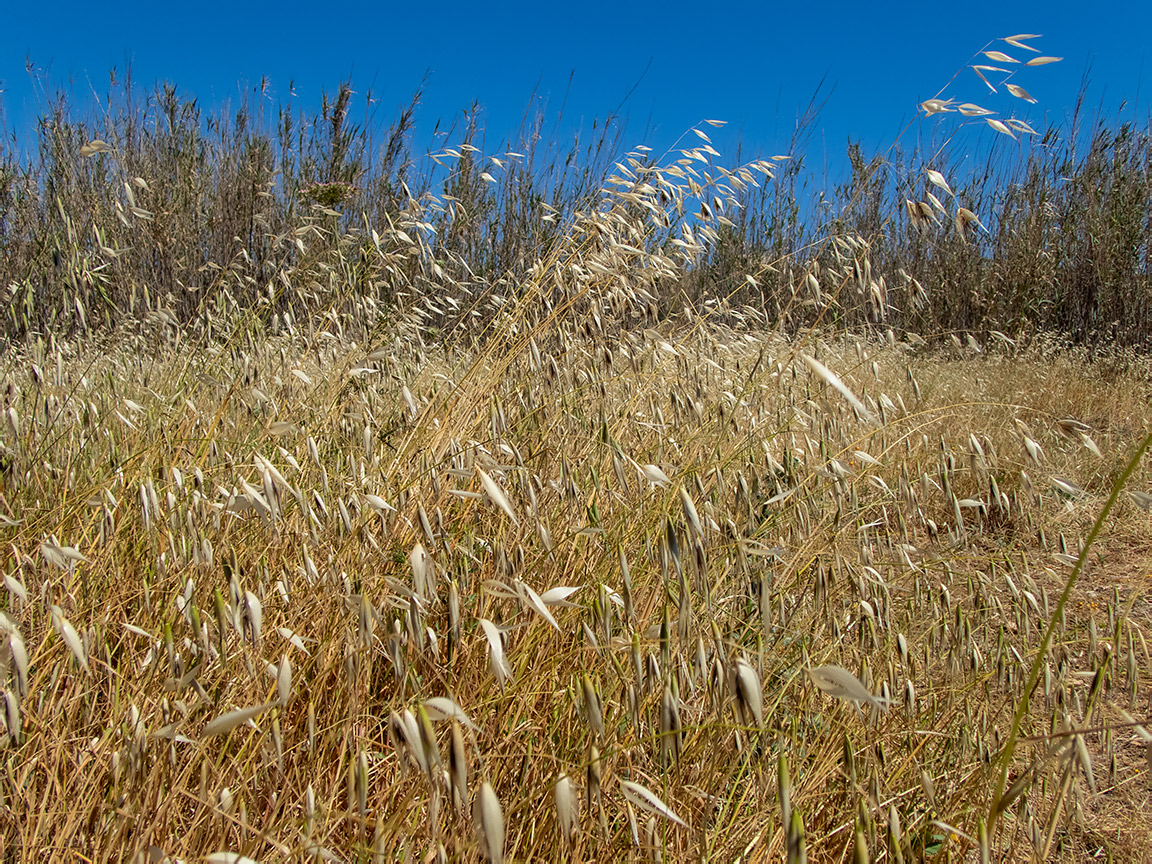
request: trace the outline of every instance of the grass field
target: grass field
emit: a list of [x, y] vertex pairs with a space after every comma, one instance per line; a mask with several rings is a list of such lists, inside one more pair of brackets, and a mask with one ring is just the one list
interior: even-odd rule
[[[990, 839], [993, 857], [1080, 860], [1102, 847], [1119, 860], [1140, 860], [1152, 814], [1144, 732], [1122, 712], [1146, 719], [1152, 556], [1147, 512], [1121, 497], [1060, 615], [1053, 610], [1080, 544], [1149, 420], [1150, 381], [1141, 363], [1086, 361], [1063, 351], [921, 353], [903, 343], [787, 339], [702, 324], [675, 334], [635, 328], [610, 341], [564, 328], [471, 352], [423, 341], [415, 323], [384, 343], [356, 343], [327, 329], [225, 347], [124, 344], [102, 352], [68, 343], [20, 359], [9, 368], [9, 464], [3, 500], [7, 552], [5, 629], [18, 659], [6, 663], [7, 746], [2, 784], [12, 861], [27, 855], [124, 860], [151, 846], [188, 860], [224, 849], [253, 857], [476, 857], [501, 835], [505, 859], [647, 857], [763, 860], [785, 855], [779, 766], [793, 826], [802, 824], [809, 860], [840, 860], [862, 841], [876, 860], [965, 860], [989, 812], [1002, 749], [1047, 621], [1058, 622], [1009, 773], [1014, 789]], [[887, 711], [823, 693], [805, 670], [840, 666], [890, 704]], [[800, 350], [819, 356], [874, 416], [867, 423], [801, 359]], [[478, 842], [472, 799], [491, 788], [504, 824]], [[1092, 449], [1066, 428], [1066, 415], [1088, 424]], [[1144, 490], [1151, 480], [1143, 463], [1126, 488]], [[637, 783], [664, 802], [654, 806], [624, 783]]]
[[[222, 240], [203, 229], [214, 204], [178, 202], [163, 167], [147, 178], [127, 163], [128, 144], [80, 136], [53, 165], [95, 197], [61, 197], [46, 234], [29, 215], [3, 241], [9, 286], [0, 425], [0, 717], [0, 832], [4, 860], [189, 861], [1142, 861], [1152, 848], [1152, 524], [1152, 372], [1140, 348], [1144, 324], [1092, 330], [1087, 321], [1144, 295], [1146, 272], [1118, 293], [1121, 267], [1067, 296], [1057, 255], [1039, 301], [1009, 292], [1012, 273], [959, 208], [944, 221], [902, 204], [870, 234], [846, 226], [805, 251], [730, 246], [745, 190], [785, 171], [769, 159], [720, 169], [701, 129], [693, 146], [660, 162], [634, 152], [586, 190], [564, 181], [527, 222], [492, 227], [534, 195], [524, 174], [486, 208], [465, 201], [484, 161], [458, 150], [452, 193], [395, 188], [380, 218], [361, 210], [339, 164], [312, 187], [252, 197], [249, 231]], [[1035, 317], [1079, 307], [1087, 317], [1040, 336]], [[903, 249], [910, 269], [887, 268]]]

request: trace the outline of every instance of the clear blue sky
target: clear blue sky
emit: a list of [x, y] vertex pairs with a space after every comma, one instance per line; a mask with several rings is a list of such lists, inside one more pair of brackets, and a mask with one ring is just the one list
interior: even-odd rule
[[0, 34], [0, 98], [7, 130], [25, 136], [43, 103], [25, 67], [30, 63], [53, 90], [70, 88], [82, 108], [92, 92], [107, 93], [109, 69], [130, 66], [141, 89], [168, 80], [209, 106], [221, 105], [268, 76], [274, 98], [288, 99], [291, 80], [300, 108], [318, 108], [321, 93], [349, 77], [358, 93], [374, 90], [382, 120], [390, 120], [428, 74], [416, 135], [428, 135], [437, 119], [450, 119], [475, 99], [483, 106], [489, 146], [514, 134], [534, 90], [538, 106], [555, 113], [567, 94], [565, 130], [612, 113], [623, 103], [631, 144], [645, 143], [661, 149], [705, 117], [730, 121], [716, 143], [727, 157], [738, 134], [748, 155], [783, 153], [796, 117], [823, 80], [827, 97], [811, 158], [839, 158], [850, 135], [872, 149], [890, 143], [924, 98], [932, 96], [991, 38], [1019, 33], [1044, 34], [1034, 45], [1063, 63], [1025, 70], [1016, 80], [1040, 101], [1033, 107], [1004, 94], [992, 97], [971, 72], [965, 72], [946, 94], [1015, 114], [1037, 126], [1066, 117], [1086, 69], [1091, 71], [1091, 102], [1114, 114], [1126, 99], [1126, 116], [1146, 119], [1152, 2], [1012, 2], [945, 4], [865, 2], [807, 3], [457, 3], [301, 3], [290, 0], [266, 4], [168, 3], [10, 2]]

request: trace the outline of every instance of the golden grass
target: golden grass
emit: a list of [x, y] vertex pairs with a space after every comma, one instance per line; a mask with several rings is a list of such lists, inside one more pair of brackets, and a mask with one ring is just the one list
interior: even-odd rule
[[[242, 265], [227, 269], [189, 327], [159, 298], [105, 341], [35, 339], [4, 353], [0, 512], [5, 587], [0, 594], [0, 820], [5, 860], [685, 860], [748, 861], [1079, 860], [1091, 854], [1136, 861], [1149, 846], [1148, 682], [1152, 545], [1147, 542], [1150, 469], [1142, 460], [1124, 486], [1125, 465], [1150, 428], [1149, 375], [1134, 354], [1087, 358], [1037, 339], [1023, 346], [996, 332], [952, 334], [953, 347], [928, 352], [923, 339], [888, 329], [888, 283], [872, 269], [868, 239], [837, 234], [805, 261], [765, 262], [742, 285], [783, 268], [793, 282], [781, 316], [722, 295], [699, 304], [679, 289], [698, 274], [753, 172], [767, 183], [775, 163], [759, 160], [733, 172], [714, 166], [710, 144], [677, 151], [662, 165], [636, 150], [609, 180], [599, 206], [565, 215], [555, 240], [520, 279], [446, 274], [428, 242], [431, 214], [459, 202], [411, 197], [386, 230], [346, 229], [323, 207], [303, 231], [269, 239], [303, 257], [248, 305]], [[788, 310], [808, 307], [827, 326], [857, 294], [869, 326], [797, 330]], [[1106, 499], [1125, 490], [1088, 552], [1081, 547]], [[1015, 737], [1012, 723], [1035, 663], [1039, 680]], [[913, 278], [891, 275], [915, 306], [931, 302]], [[1057, 602], [1079, 560], [1085, 565], [1062, 609]]]
[[[9, 662], [3, 804], [12, 858], [127, 860], [152, 848], [186, 860], [223, 850], [252, 858], [400, 856], [613, 859], [635, 852], [670, 859], [757, 860], [786, 854], [776, 768], [786, 767], [789, 823], [802, 824], [807, 860], [840, 860], [862, 842], [876, 861], [895, 856], [887, 826], [895, 812], [905, 860], [934, 852], [945, 860], [964, 857], [990, 804], [996, 758], [1066, 564], [1148, 416], [1147, 379], [1063, 354], [919, 355], [901, 344], [809, 339], [805, 344], [878, 419], [870, 425], [781, 338], [704, 324], [676, 332], [619, 330], [612, 339], [539, 329], [518, 354], [421, 346], [406, 324], [384, 354], [334, 335], [270, 338], [245, 350], [140, 352], [59, 345], [8, 369], [9, 403], [19, 420], [5, 488], [6, 623], [28, 649], [26, 685]], [[1098, 845], [1129, 857], [1150, 811], [1142, 744], [1112, 704], [1146, 719], [1149, 611], [1147, 516], [1125, 498], [1075, 594], [1050, 656], [1011, 778], [1030, 771], [990, 840], [993, 857], [1080, 856]], [[888, 711], [826, 696], [802, 672], [826, 665], [850, 671]], [[1059, 431], [1065, 415], [1086, 421], [1101, 456]], [[1030, 464], [1017, 419], [1042, 447], [1041, 465]], [[1049, 733], [1086, 728], [1079, 750]], [[1057, 491], [1051, 476], [1084, 487], [1079, 499]], [[1038, 497], [1021, 491], [1020, 470], [1027, 471]]]

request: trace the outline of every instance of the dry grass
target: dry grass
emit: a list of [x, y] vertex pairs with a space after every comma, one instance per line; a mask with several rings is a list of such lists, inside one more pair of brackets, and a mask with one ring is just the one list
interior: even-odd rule
[[[1077, 544], [1149, 414], [1146, 379], [1121, 372], [1104, 388], [1093, 365], [1068, 356], [919, 356], [902, 345], [834, 339], [817, 353], [882, 420], [870, 427], [777, 336], [704, 324], [676, 333], [621, 329], [610, 339], [559, 325], [521, 335], [519, 353], [421, 345], [419, 329], [402, 324], [381, 353], [324, 331], [211, 354], [200, 347], [151, 355], [127, 345], [107, 353], [63, 344], [9, 368], [9, 401], [20, 426], [6, 476], [7, 617], [29, 654], [23, 694], [10, 665], [8, 745], [3, 790], [10, 860], [81, 853], [96, 860], [127, 860], [151, 847], [186, 860], [224, 849], [254, 858], [437, 854], [481, 856], [470, 797], [487, 781], [500, 805], [507, 859], [612, 859], [630, 854], [758, 860], [784, 855], [776, 776], [778, 756], [788, 765], [791, 812], [803, 814], [808, 860], [841, 860], [860, 831], [875, 861], [893, 857], [884, 826], [898, 812], [907, 861], [942, 841], [939, 860], [962, 859], [992, 794], [995, 760], [1045, 620]], [[1116, 705], [1146, 718], [1150, 589], [1146, 515], [1124, 500], [1069, 608], [1025, 734], [1117, 722]], [[1023, 744], [1014, 771], [1035, 770], [991, 840], [995, 857], [1034, 855], [1031, 830], [1072, 861], [1100, 846], [1129, 861], [1150, 814], [1147, 764], [1130, 726], [1086, 733], [1096, 792], [1078, 763], [1048, 757], [1048, 740]], [[800, 671], [828, 663], [847, 669], [893, 704], [884, 714], [823, 695]], [[563, 773], [576, 800], [575, 830], [558, 837], [554, 790]], [[1058, 431], [1063, 415], [1091, 418], [1099, 457]], [[480, 618], [490, 622], [509, 666], [501, 684]], [[1041, 466], [1030, 465], [1015, 420], [1021, 419], [1043, 449]], [[448, 697], [471, 719], [456, 729], [439, 704], [425, 700]], [[1048, 477], [1074, 481], [1087, 494], [1064, 502]], [[214, 735], [229, 710], [265, 707]], [[660, 799], [662, 812], [623, 784], [636, 783]], [[960, 533], [944, 483], [965, 506]], [[1020, 491], [1020, 470], [1028, 470], [1040, 500]], [[61, 635], [65, 619], [79, 636], [75, 652]], [[989, 506], [993, 478], [1008, 506]]]
[[[43, 104], [41, 123], [16, 146], [0, 135], [0, 338], [20, 342], [46, 333], [105, 334], [130, 315], [200, 328], [214, 312], [307, 320], [319, 306], [394, 302], [447, 285], [503, 294], [533, 278], [536, 263], [561, 253], [580, 214], [599, 208], [604, 187], [626, 193], [656, 176], [705, 188], [699, 200], [650, 199], [664, 218], [622, 242], [651, 253], [692, 258], [692, 267], [662, 282], [650, 300], [661, 317], [726, 298], [737, 308], [749, 304], [794, 332], [817, 323], [863, 328], [882, 325], [940, 340], [953, 333], [1001, 331], [1017, 339], [1048, 329], [1083, 344], [1152, 347], [1149, 275], [1152, 127], [1107, 116], [1092, 118], [1080, 103], [1067, 122], [1026, 133], [1017, 115], [1029, 102], [1000, 84], [1030, 86], [1047, 70], [1024, 65], [1042, 41], [989, 44], [1022, 62], [994, 64], [981, 52], [919, 114], [890, 149], [874, 155], [850, 144], [844, 173], [814, 182], [808, 168], [827, 161], [815, 145], [818, 114], [807, 111], [790, 142], [770, 145], [791, 158], [732, 164], [700, 136], [719, 133], [704, 120], [667, 152], [625, 148], [629, 137], [615, 120], [570, 138], [555, 134], [561, 119], [528, 114], [514, 139], [489, 145], [475, 106], [442, 125], [419, 111], [420, 92], [384, 126], [375, 94], [343, 84], [309, 115], [295, 98], [276, 103], [264, 82], [215, 115], [171, 84], [150, 90], [114, 73], [97, 107], [88, 90]], [[454, 309], [438, 306], [427, 322], [451, 327]], [[416, 143], [434, 125], [443, 136], [427, 154]], [[975, 74], [991, 75], [1000, 92], [992, 95]], [[1014, 131], [1016, 142], [988, 126], [991, 119]]]
[[[839, 861], [1082, 860], [1088, 855], [1138, 861], [1152, 820], [1146, 741], [1149, 707], [1152, 554], [1145, 497], [1120, 495], [1096, 544], [1080, 555], [1099, 512], [1118, 488], [1143, 494], [1152, 484], [1145, 460], [1126, 480], [1126, 464], [1152, 425], [1147, 369], [1136, 355], [1082, 356], [1044, 341], [969, 336], [939, 351], [890, 331], [868, 241], [850, 233], [831, 236], [787, 302], [835, 320], [835, 299], [859, 289], [876, 300], [872, 327], [799, 330], [729, 296], [701, 302], [669, 288], [689, 283], [719, 241], [731, 178], [776, 170], [768, 161], [726, 172], [700, 144], [656, 165], [635, 152], [596, 205], [564, 216], [553, 241], [524, 273], [494, 280], [442, 266], [428, 237], [447, 198], [412, 196], [387, 227], [350, 229], [321, 207], [300, 231], [265, 239], [302, 255], [249, 305], [244, 266], [217, 267], [220, 282], [189, 325], [161, 299], [103, 339], [32, 338], [4, 353], [0, 525], [4, 548], [0, 630], [0, 822], [5, 860], [598, 860]], [[1079, 558], [1086, 562], [1064, 607], [1058, 601]]]

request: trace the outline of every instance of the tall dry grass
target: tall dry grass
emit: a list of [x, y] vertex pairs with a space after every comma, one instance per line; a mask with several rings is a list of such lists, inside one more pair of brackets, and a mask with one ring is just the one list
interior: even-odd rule
[[[691, 294], [730, 227], [745, 175], [766, 186], [784, 160], [720, 169], [702, 124], [693, 144], [660, 160], [633, 150], [583, 206], [528, 209], [538, 228], [481, 231], [467, 195], [520, 194], [468, 147], [441, 155], [459, 186], [445, 194], [398, 184], [399, 210], [353, 219], [344, 165], [360, 157], [338, 98], [328, 106], [323, 181], [296, 222], [274, 213], [280, 197], [258, 184], [252, 202], [276, 228], [201, 270], [195, 291], [155, 291], [128, 266], [140, 250], [120, 243], [160, 222], [155, 175], [122, 189], [86, 173], [93, 213], [106, 195], [112, 218], [66, 251], [125, 263], [93, 271], [115, 301], [103, 327], [97, 294], [73, 285], [44, 329], [5, 351], [0, 526], [5, 544], [0, 651], [3, 715], [0, 814], [5, 860], [540, 860], [1076, 860], [1101, 848], [1130, 861], [1147, 848], [1148, 597], [1147, 464], [1130, 456], [1148, 431], [1148, 378], [1136, 355], [1118, 348], [1094, 362], [1051, 343], [971, 332], [937, 352], [896, 331], [875, 241], [845, 230], [812, 257], [771, 264], [800, 287], [774, 308], [743, 293]], [[124, 144], [85, 133], [74, 166], [111, 170]], [[879, 320], [850, 329], [855, 288]], [[746, 272], [741, 292], [761, 291], [773, 272]], [[1093, 521], [1111, 495], [1111, 514], [1090, 547]], [[59, 228], [87, 234], [64, 206]], [[196, 250], [230, 242], [202, 232]], [[188, 253], [173, 228], [173, 262]], [[72, 338], [68, 327], [108, 334]]]
[[[1056, 331], [1075, 344], [1149, 347], [1149, 131], [1147, 124], [1089, 116], [1082, 97], [1066, 123], [1032, 131], [1002, 100], [1027, 107], [1030, 69], [977, 54], [972, 62], [999, 88], [996, 115], [965, 99], [972, 70], [927, 104], [934, 112], [899, 140], [918, 142], [872, 155], [850, 145], [847, 176], [817, 183], [805, 166], [806, 144], [820, 117], [813, 105], [783, 152], [792, 159], [727, 163], [711, 145], [703, 122], [665, 154], [625, 149], [625, 130], [614, 122], [567, 142], [556, 138], [545, 116], [527, 116], [517, 136], [488, 150], [475, 106], [444, 132], [442, 149], [422, 154], [412, 149], [421, 91], [387, 125], [379, 119], [372, 92], [356, 96], [345, 82], [311, 115], [294, 100], [273, 104], [264, 81], [239, 105], [214, 114], [170, 84], [145, 93], [129, 78], [112, 78], [100, 112], [86, 115], [61, 95], [46, 106], [33, 140], [0, 145], [0, 283], [8, 293], [0, 333], [10, 340], [55, 333], [85, 333], [160, 314], [186, 326], [228, 306], [257, 314], [266, 326], [285, 311], [304, 317], [353, 294], [358, 302], [403, 303], [409, 289], [438, 290], [445, 284], [498, 293], [522, 282], [563, 243], [581, 214], [598, 208], [602, 187], [625, 189], [674, 166], [709, 191], [692, 210], [665, 199], [650, 202], [668, 218], [648, 222], [635, 242], [646, 254], [691, 257], [692, 266], [661, 284], [655, 311], [662, 317], [712, 300], [753, 305], [789, 331], [818, 323], [934, 334], [999, 331], [1015, 338]], [[387, 240], [397, 228], [412, 242], [387, 243], [384, 261], [370, 241], [373, 228]], [[1026, 63], [1047, 58], [1023, 47], [1000, 45]], [[960, 125], [983, 127], [996, 142], [979, 141]], [[955, 219], [961, 206], [981, 220]]]

